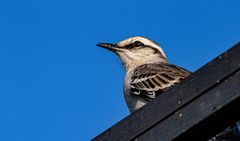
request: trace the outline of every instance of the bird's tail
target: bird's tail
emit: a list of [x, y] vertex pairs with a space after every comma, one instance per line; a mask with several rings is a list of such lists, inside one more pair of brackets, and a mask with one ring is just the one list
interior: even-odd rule
[[229, 127], [220, 133], [218, 134], [214, 137], [213, 137], [209, 140], [207, 141], [240, 141], [240, 121], [239, 121], [236, 123], [231, 127]]

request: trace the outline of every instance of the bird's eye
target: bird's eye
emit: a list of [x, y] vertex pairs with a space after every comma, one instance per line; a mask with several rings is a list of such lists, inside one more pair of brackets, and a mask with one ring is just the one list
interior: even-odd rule
[[143, 43], [139, 41], [136, 41], [133, 43], [135, 47], [145, 46], [144, 45]]

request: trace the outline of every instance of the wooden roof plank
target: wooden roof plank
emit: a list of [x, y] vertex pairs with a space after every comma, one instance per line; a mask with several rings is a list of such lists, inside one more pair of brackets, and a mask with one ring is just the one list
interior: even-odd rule
[[168, 91], [163, 94], [159, 96], [152, 102], [143, 107], [127, 117], [93, 139], [93, 141], [98, 141], [125, 140], [131, 140], [137, 137], [151, 128], [158, 123], [163, 121], [169, 117], [174, 113], [185, 106], [205, 93], [221, 83], [227, 78], [233, 74], [240, 69], [240, 42], [238, 44], [213, 60], [198, 70], [192, 75], [178, 84]]

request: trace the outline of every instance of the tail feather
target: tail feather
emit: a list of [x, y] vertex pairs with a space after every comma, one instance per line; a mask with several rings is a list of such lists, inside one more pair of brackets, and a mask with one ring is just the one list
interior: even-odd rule
[[213, 137], [209, 140], [207, 141], [240, 141], [240, 121], [238, 121], [233, 127], [229, 127], [220, 133], [218, 134], [214, 137]]

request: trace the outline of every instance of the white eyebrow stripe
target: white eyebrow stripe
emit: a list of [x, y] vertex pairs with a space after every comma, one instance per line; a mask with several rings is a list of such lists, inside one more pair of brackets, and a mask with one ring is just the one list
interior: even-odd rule
[[160, 45], [157, 43], [148, 38], [141, 36], [134, 36], [136, 37], [132, 37], [125, 40], [121, 41], [118, 43], [116, 44], [118, 45], [122, 47], [123, 47], [135, 42], [135, 41], [139, 41], [143, 43], [144, 45], [149, 46], [158, 50], [159, 50], [160, 54], [161, 53], [166, 59], [167, 57]]

